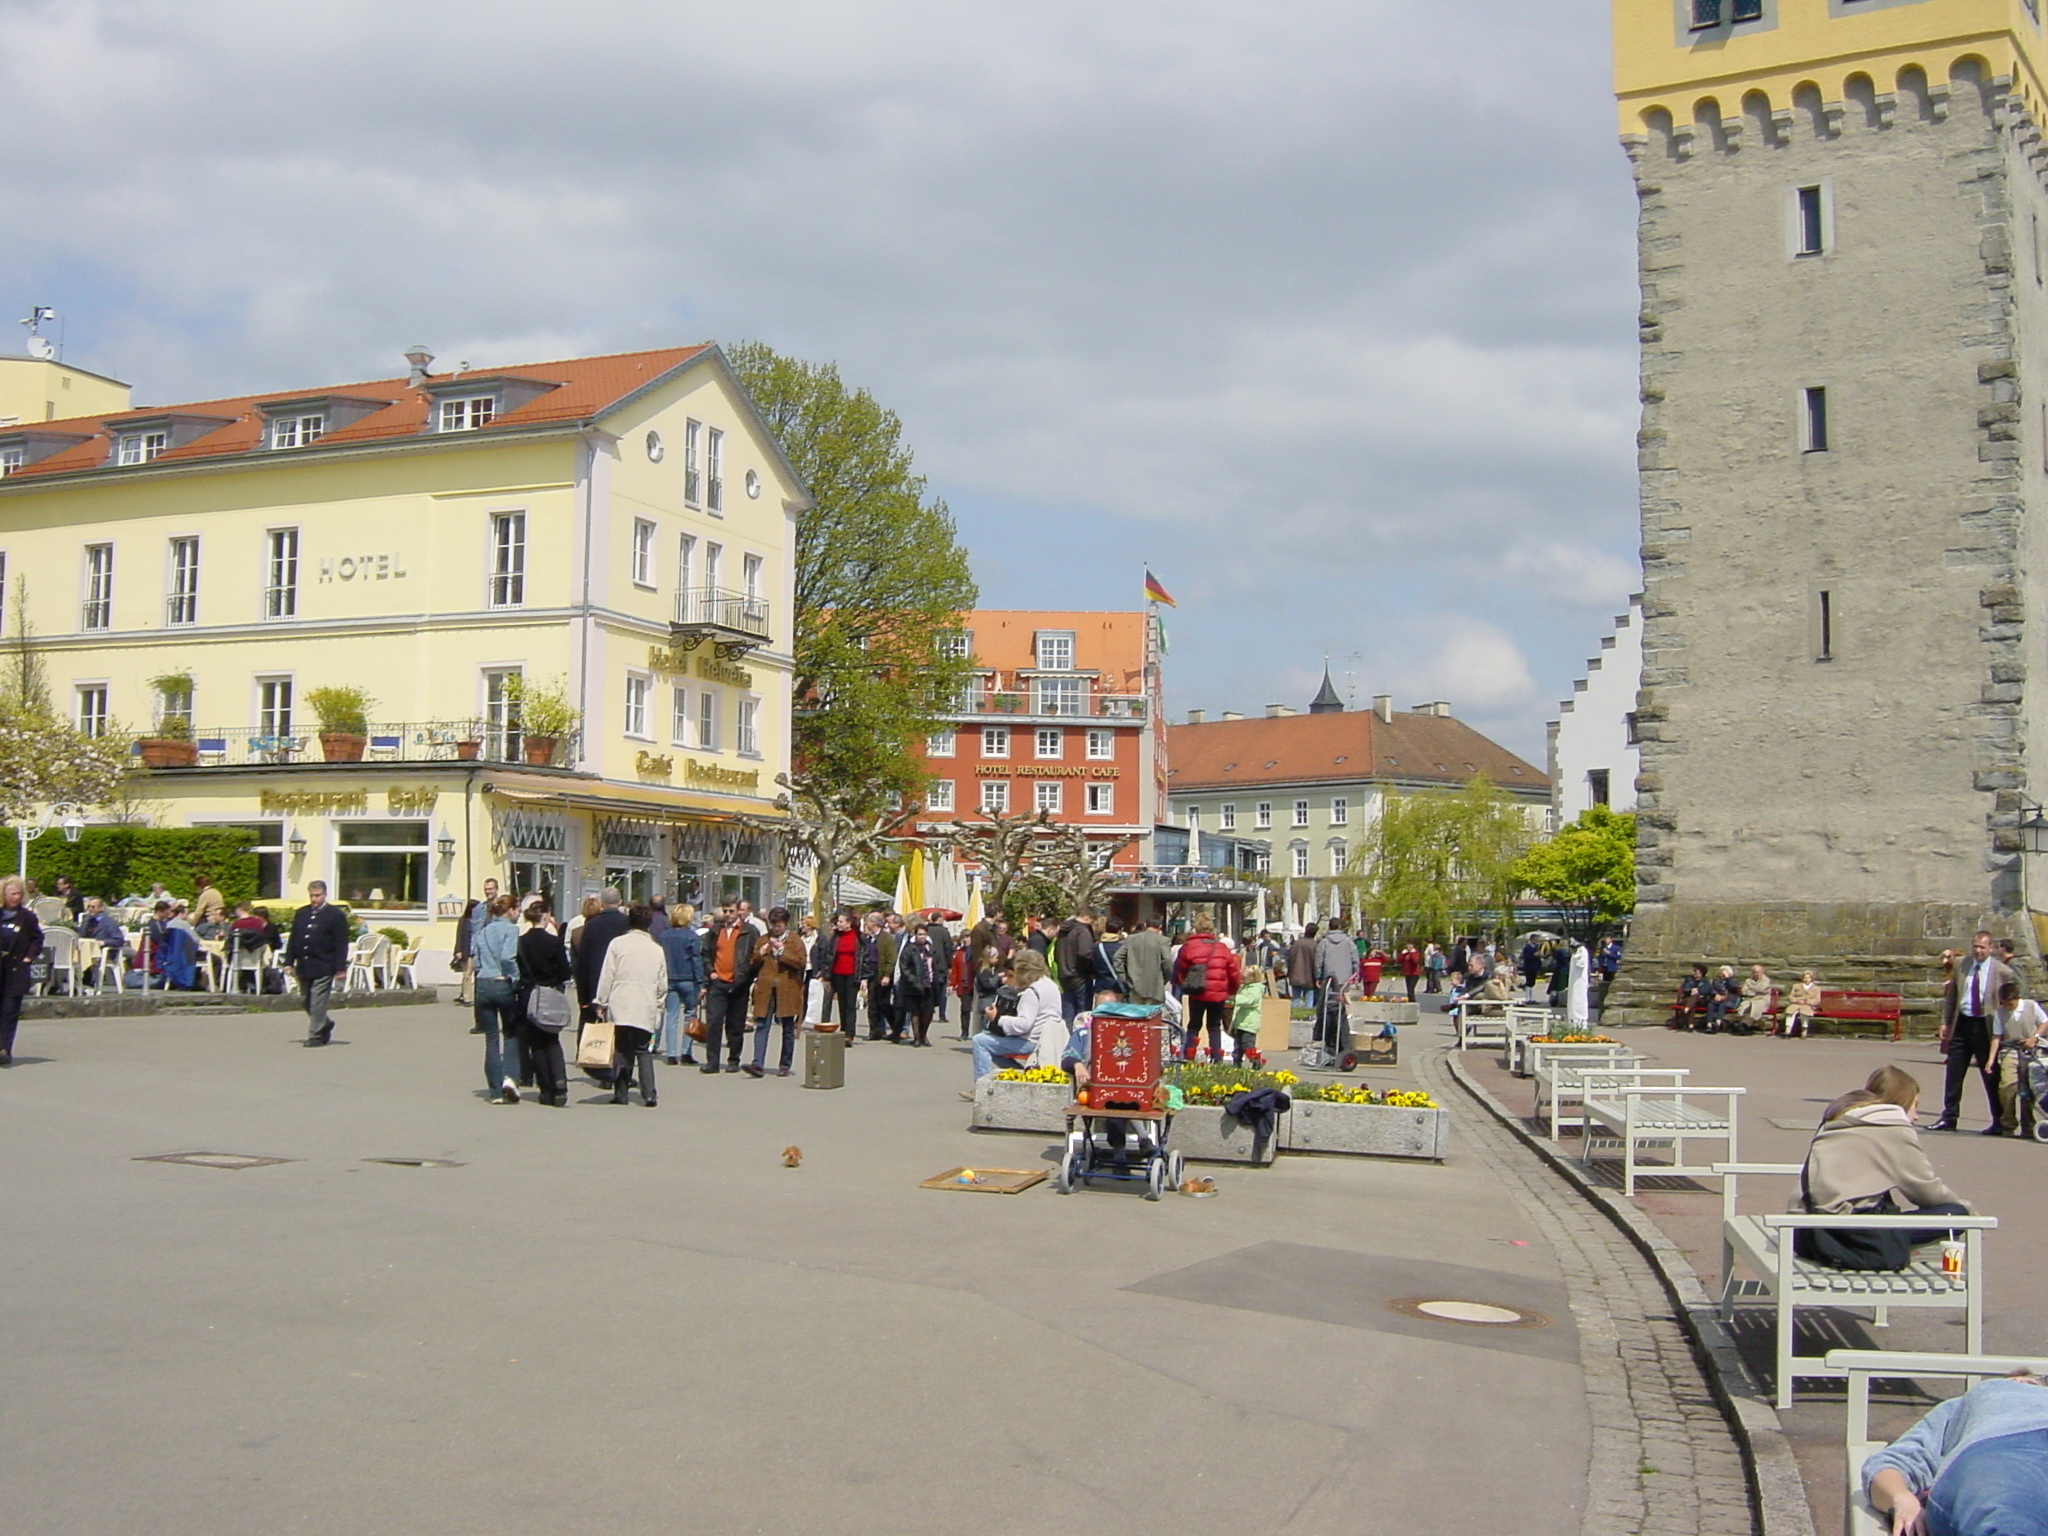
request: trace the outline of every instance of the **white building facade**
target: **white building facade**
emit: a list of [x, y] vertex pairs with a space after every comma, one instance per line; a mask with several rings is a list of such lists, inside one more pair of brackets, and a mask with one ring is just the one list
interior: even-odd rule
[[1636, 703], [1643, 667], [1641, 595], [1631, 595], [1627, 611], [1615, 619], [1612, 633], [1600, 639], [1600, 653], [1588, 661], [1585, 675], [1575, 682], [1573, 696], [1561, 702], [1559, 718], [1548, 724], [1548, 755], [1554, 826], [1567, 825], [1595, 804], [1625, 813], [1635, 810], [1639, 754], [1636, 724]]

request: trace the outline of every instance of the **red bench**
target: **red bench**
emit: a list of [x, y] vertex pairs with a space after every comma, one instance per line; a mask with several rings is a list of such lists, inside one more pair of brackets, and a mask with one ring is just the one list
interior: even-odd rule
[[[1876, 1023], [1888, 1026], [1890, 1039], [1895, 1042], [1903, 1039], [1902, 996], [1896, 993], [1865, 990], [1823, 988], [1819, 1007], [1812, 1017], [1817, 1020], [1848, 1023]], [[1703, 1002], [1688, 1003], [1682, 993], [1674, 998], [1673, 1013], [1681, 1026], [1704, 1016], [1706, 1009]], [[1782, 1004], [1782, 994], [1774, 987], [1770, 1004], [1761, 1021], [1767, 1029], [1775, 1029]]]

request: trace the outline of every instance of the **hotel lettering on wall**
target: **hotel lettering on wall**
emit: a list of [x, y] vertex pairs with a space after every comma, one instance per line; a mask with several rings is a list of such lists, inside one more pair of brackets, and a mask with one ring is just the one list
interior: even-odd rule
[[747, 669], [709, 654], [694, 654], [657, 646], [650, 647], [648, 659], [649, 670], [681, 676], [694, 675], [701, 679], [743, 689], [753, 689], [754, 675]]
[[403, 555], [396, 553], [376, 553], [336, 557], [321, 557], [317, 570], [317, 580], [324, 585], [336, 582], [403, 580], [408, 574], [403, 567]]

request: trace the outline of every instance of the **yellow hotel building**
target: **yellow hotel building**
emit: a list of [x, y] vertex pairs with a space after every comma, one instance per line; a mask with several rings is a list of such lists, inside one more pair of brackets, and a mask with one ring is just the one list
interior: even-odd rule
[[[807, 495], [714, 344], [505, 368], [435, 373], [424, 349], [408, 352], [409, 377], [132, 409], [124, 386], [47, 359], [0, 359], [0, 572], [6, 633], [25, 615], [44, 654], [50, 691], [86, 730], [173, 736], [133, 778], [130, 805], [159, 825], [245, 827], [259, 852], [265, 896], [292, 898], [316, 877], [377, 924], [427, 930], [423, 960], [450, 950], [459, 902], [487, 877], [570, 904], [610, 882], [637, 896], [775, 895], [786, 819], [775, 778], [788, 767], [794, 532]], [[360, 686], [374, 699], [361, 740], [324, 742], [308, 695], [330, 686]], [[522, 702], [559, 684], [581, 727], [551, 744], [523, 729]]]

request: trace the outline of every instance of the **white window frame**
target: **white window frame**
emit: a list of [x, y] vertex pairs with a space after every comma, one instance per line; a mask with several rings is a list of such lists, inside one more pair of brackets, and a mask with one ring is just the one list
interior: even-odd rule
[[1292, 828], [1303, 828], [1310, 825], [1311, 809], [1311, 801], [1304, 799], [1299, 799], [1292, 802], [1291, 823]]
[[1298, 844], [1291, 847], [1292, 873], [1294, 878], [1308, 878], [1310, 873], [1310, 852], [1306, 844]]
[[695, 507], [701, 505], [701, 480], [700, 453], [703, 424], [695, 419], [686, 419], [684, 429], [683, 475], [683, 498], [686, 506]]
[[680, 592], [687, 593], [692, 590], [692, 572], [695, 565], [697, 538], [693, 535], [684, 532], [679, 538], [677, 565], [677, 587]]
[[1203, 809], [1198, 805], [1190, 805], [1184, 808], [1183, 816], [1184, 826], [1191, 831], [1199, 831]]
[[314, 412], [273, 417], [270, 422], [269, 446], [272, 451], [285, 450], [309, 446], [323, 436], [326, 430], [324, 413]]
[[170, 537], [167, 548], [168, 574], [166, 598], [166, 624], [170, 626], [191, 626], [197, 624], [200, 571], [200, 538], [196, 535]]
[[123, 466], [134, 466], [148, 463], [166, 451], [169, 445], [169, 434], [167, 430], [148, 430], [122, 434], [117, 441], [117, 464]]
[[1008, 813], [1010, 781], [1000, 778], [987, 778], [979, 781], [978, 809], [985, 814], [997, 814]]
[[1086, 734], [1086, 755], [1089, 760], [1100, 761], [1113, 760], [1115, 753], [1115, 734], [1112, 730], [1090, 728]]
[[293, 674], [260, 674], [255, 677], [252, 714], [257, 731], [263, 736], [284, 737], [292, 735], [295, 715], [295, 679]]
[[926, 743], [926, 756], [934, 758], [952, 758], [956, 756], [957, 746], [957, 732], [951, 728], [929, 734]]
[[758, 603], [762, 595], [761, 590], [765, 566], [764, 557], [749, 553], [742, 556], [742, 594], [750, 606]]
[[492, 394], [440, 399], [436, 416], [437, 431], [443, 433], [474, 431], [489, 425], [495, 419], [497, 408], [497, 397]]
[[1348, 825], [1348, 797], [1333, 797], [1330, 804], [1329, 819], [1331, 825], [1336, 826]]
[[1234, 831], [1236, 827], [1236, 803], [1223, 803], [1219, 809], [1219, 829], [1223, 831]]
[[648, 709], [653, 684], [651, 675], [643, 672], [628, 671], [626, 675], [622, 709], [622, 733], [635, 740], [654, 740], [649, 730]]
[[673, 685], [671, 692], [671, 744], [680, 747], [689, 747], [694, 735], [691, 690], [685, 686]]
[[630, 579], [634, 585], [651, 590], [654, 586], [654, 548], [657, 525], [650, 519], [634, 518], [632, 527], [630, 559]]
[[1037, 760], [1058, 761], [1064, 758], [1064, 732], [1058, 727], [1041, 727], [1034, 730], [1034, 755]]
[[735, 714], [735, 750], [738, 755], [749, 757], [761, 757], [759, 721], [761, 701], [756, 697], [742, 696], [737, 700]]
[[112, 610], [116, 566], [113, 542], [103, 541], [85, 545], [84, 597], [81, 609], [81, 631], [104, 631], [112, 628]]
[[721, 690], [707, 688], [699, 691], [697, 745], [699, 750], [715, 753], [721, 750], [719, 743], [722, 711], [721, 702]]
[[1086, 782], [1085, 814], [1109, 816], [1114, 814], [1114, 783], [1110, 781], [1097, 780]]
[[266, 583], [263, 606], [265, 619], [287, 619], [296, 617], [299, 569], [300, 529], [296, 526], [266, 529]]
[[1272, 826], [1272, 802], [1257, 802], [1255, 806], [1254, 823], [1254, 830], [1270, 830]]
[[1087, 713], [1088, 698], [1084, 678], [1064, 677], [1038, 677], [1033, 680], [1035, 697], [1033, 701], [1034, 712], [1042, 716], [1065, 718], [1081, 717]]
[[1037, 670], [1068, 671], [1074, 670], [1076, 649], [1076, 631], [1039, 631], [1034, 633], [1033, 642], [1034, 664]]
[[1063, 781], [1041, 779], [1034, 781], [1033, 811], [1057, 815], [1063, 813]]
[[724, 546], [719, 543], [707, 541], [704, 551], [703, 566], [704, 573], [703, 584], [707, 590], [717, 589], [722, 573], [722, 561]]
[[[1796, 261], [1833, 253], [1835, 244], [1833, 181], [1829, 177], [1818, 181], [1788, 187], [1786, 195], [1786, 255]], [[1804, 213], [1801, 194], [1809, 190], [1817, 194], [1819, 244], [1812, 246], [1807, 245]]]
[[524, 586], [526, 571], [526, 511], [516, 510], [490, 514], [488, 529], [490, 542], [487, 564], [487, 606], [491, 608], [515, 608], [524, 606]]
[[103, 681], [76, 684], [74, 688], [74, 717], [79, 733], [85, 736], [95, 738], [106, 735], [109, 718], [109, 684]]
[[705, 509], [712, 514], [723, 514], [723, 487], [724, 431], [710, 426], [706, 431], [705, 458]]
[[1007, 760], [1010, 755], [1010, 728], [1006, 726], [983, 726], [981, 732], [981, 756], [985, 759]]
[[26, 449], [20, 446], [0, 447], [0, 478], [5, 478], [26, 466]]
[[972, 632], [964, 630], [941, 632], [936, 641], [938, 654], [945, 659], [972, 659]]
[[925, 806], [928, 811], [951, 813], [955, 811], [956, 805], [955, 783], [949, 779], [936, 779], [929, 783], [926, 790]]
[[1348, 845], [1342, 840], [1333, 840], [1329, 846], [1330, 874], [1335, 878], [1344, 874], [1348, 861]]
[[488, 755], [503, 761], [516, 761], [520, 754], [523, 735], [517, 694], [523, 692], [524, 673], [521, 666], [488, 666], [480, 669], [482, 717], [487, 739]]

